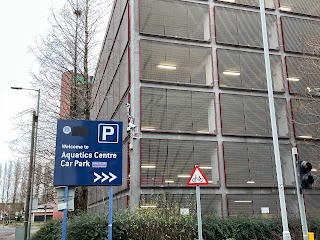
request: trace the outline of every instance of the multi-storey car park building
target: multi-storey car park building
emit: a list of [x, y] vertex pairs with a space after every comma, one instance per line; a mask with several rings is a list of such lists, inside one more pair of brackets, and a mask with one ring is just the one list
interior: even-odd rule
[[[120, 120], [127, 124], [131, 117], [136, 127], [127, 132], [128, 125], [124, 124], [123, 148], [123, 185], [114, 189], [114, 204], [115, 208], [160, 207], [163, 198], [181, 207], [190, 206], [190, 201], [195, 201], [195, 189], [186, 185], [194, 165], [199, 165], [209, 181], [209, 186], [201, 188], [202, 209], [224, 216], [231, 216], [243, 213], [260, 216], [263, 208], [271, 216], [280, 216], [280, 210], [267, 93], [261, 26], [258, 0], [116, 0], [114, 5], [93, 83], [91, 118], [101, 120]], [[306, 39], [316, 38], [320, 30], [320, 2], [316, 0], [265, 0], [268, 37], [277, 124], [288, 217], [299, 215], [291, 152], [292, 146], [297, 146], [300, 158], [310, 161], [316, 170], [319, 166], [319, 152], [317, 140], [320, 136], [320, 107], [316, 91], [319, 86], [320, 68], [308, 63], [308, 72], [302, 64], [312, 57], [316, 62], [320, 50], [307, 43]], [[320, 217], [320, 183], [316, 180], [312, 190], [307, 190], [304, 198], [308, 217]], [[108, 197], [108, 187], [90, 187], [88, 208], [92, 211], [105, 211], [105, 201]], [[312, 100], [304, 97], [306, 89], [315, 96]], [[304, 111], [302, 106], [312, 106], [312, 112]], [[130, 109], [125, 106], [130, 102]]]

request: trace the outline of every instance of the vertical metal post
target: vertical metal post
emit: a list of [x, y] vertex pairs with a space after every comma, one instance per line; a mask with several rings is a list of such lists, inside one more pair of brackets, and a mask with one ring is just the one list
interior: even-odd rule
[[31, 214], [29, 214], [28, 223], [28, 231], [27, 229], [28, 235], [28, 239], [30, 240], [31, 238], [31, 224], [32, 220], [31, 218], [32, 214], [33, 198], [34, 177], [35, 164], [36, 160], [37, 145], [38, 137], [39, 119], [40, 98], [40, 89], [36, 90], [34, 90], [38, 92], [37, 99], [37, 109], [35, 117], [35, 134], [34, 139], [33, 158], [33, 169], [31, 177], [31, 184], [30, 203], [30, 208]]
[[275, 110], [273, 92], [270, 63], [269, 54], [269, 50], [267, 32], [265, 12], [265, 5], [264, 0], [260, 0], [260, 11], [262, 32], [264, 52], [265, 65], [267, 81], [268, 97], [271, 123], [273, 143], [276, 169], [279, 197], [280, 206], [281, 214], [283, 229], [283, 240], [291, 240], [290, 232], [289, 232], [287, 216], [285, 197], [283, 181], [282, 170], [280, 156], [278, 137]]
[[198, 184], [196, 187], [196, 196], [197, 212], [198, 229], [198, 240], [203, 240], [202, 233], [202, 224], [201, 213], [201, 209], [200, 192], [200, 187]]
[[109, 205], [108, 222], [108, 240], [112, 240], [112, 218], [113, 210], [112, 212], [113, 206], [113, 186], [110, 186], [109, 189]]
[[292, 155], [294, 171], [295, 176], [296, 188], [298, 200], [299, 209], [301, 222], [303, 236], [303, 240], [308, 240], [308, 231], [306, 215], [305, 211], [305, 207], [303, 197], [302, 189], [300, 188], [299, 173], [297, 170], [298, 157], [297, 154], [297, 149], [298, 148], [294, 147], [292, 149]]
[[64, 195], [64, 202], [66, 205], [64, 211], [63, 209], [63, 214], [62, 231], [62, 236], [61, 240], [66, 240], [67, 230], [67, 222], [68, 206], [68, 186], [65, 186]]
[[32, 124], [31, 143], [30, 156], [29, 165], [29, 169], [27, 187], [27, 193], [25, 207], [24, 227], [24, 240], [27, 240], [28, 234], [28, 227], [30, 223], [29, 222], [31, 218], [30, 217], [30, 202], [32, 185], [31, 183], [32, 179], [34, 155], [35, 137], [35, 127], [36, 117], [36, 113], [37, 112], [33, 111]]
[[[140, 99], [140, 84], [139, 65], [140, 59], [139, 44], [139, 22], [138, 24], [139, 14], [138, 9], [139, 9], [137, 0], [129, 0], [130, 30], [130, 96], [131, 106], [130, 110], [132, 118], [134, 118], [134, 124], [137, 125], [138, 130], [140, 126], [140, 106], [136, 99]], [[133, 130], [130, 133], [130, 174], [130, 201], [129, 208], [132, 212], [139, 208], [140, 204], [140, 147], [139, 149], [140, 139], [133, 139]]]
[[25, 216], [24, 223], [25, 227], [24, 236], [24, 240], [29, 239], [30, 239], [31, 227], [31, 218], [30, 209], [32, 210], [33, 195], [34, 175], [35, 163], [36, 159], [37, 143], [38, 130], [39, 120], [40, 97], [40, 89], [34, 89], [18, 87], [11, 87], [11, 89], [20, 90], [25, 90], [36, 91], [38, 92], [37, 101], [37, 109], [36, 114], [34, 111], [33, 114], [32, 137], [31, 141], [31, 145], [30, 162], [29, 171], [27, 191], [28, 191], [26, 196], [30, 198], [26, 200], [26, 209], [29, 211], [25, 211]]

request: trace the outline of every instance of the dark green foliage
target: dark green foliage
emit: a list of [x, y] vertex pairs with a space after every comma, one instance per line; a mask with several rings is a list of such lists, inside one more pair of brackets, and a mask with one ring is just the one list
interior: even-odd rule
[[51, 240], [54, 240], [61, 239], [61, 235], [62, 227], [61, 221], [55, 220], [51, 220], [53, 221], [48, 221], [45, 225], [32, 236], [32, 239]]
[[238, 217], [236, 218], [230, 218], [223, 220], [218, 218], [206, 217], [203, 220], [203, 238], [206, 240], [221, 239], [225, 239], [246, 240], [250, 239], [251, 240], [255, 239], [264, 240], [268, 240], [279, 239], [279, 234], [281, 235], [282, 230], [281, 225], [277, 220], [267, 219], [258, 219]]
[[[156, 209], [139, 209], [134, 213], [130, 213], [126, 211], [115, 213], [113, 219], [113, 239], [118, 240], [192, 240], [197, 239], [197, 221], [194, 215], [181, 216], [176, 208], [168, 209], [154, 208]], [[278, 240], [282, 239], [282, 225], [280, 220], [271, 219], [255, 218], [236, 217], [225, 219], [217, 218], [211, 215], [202, 217], [203, 229], [203, 240], [223, 240], [227, 239], [242, 240]], [[78, 215], [73, 215], [69, 217], [67, 227], [67, 240], [103, 240], [107, 239], [108, 216], [105, 214], [82, 214]], [[32, 240], [56, 240], [61, 239], [61, 221], [50, 221], [37, 232], [32, 238]], [[290, 221], [290, 231], [292, 239], [301, 239], [301, 229], [299, 220]], [[309, 220], [309, 230], [314, 232], [316, 237], [320, 235], [320, 222], [317, 220]]]

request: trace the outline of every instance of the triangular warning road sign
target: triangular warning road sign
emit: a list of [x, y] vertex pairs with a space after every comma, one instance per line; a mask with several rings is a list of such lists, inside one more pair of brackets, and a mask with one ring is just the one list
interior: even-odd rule
[[208, 185], [208, 181], [207, 179], [201, 170], [199, 166], [195, 166], [195, 168], [194, 168], [190, 178], [189, 177], [188, 184], [189, 186], [200, 185]]

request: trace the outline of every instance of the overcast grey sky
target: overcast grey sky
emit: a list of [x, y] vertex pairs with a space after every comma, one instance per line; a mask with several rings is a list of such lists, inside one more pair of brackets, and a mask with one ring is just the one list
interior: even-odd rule
[[[3, 1], [1, 5], [0, 24], [1, 33], [0, 44], [1, 61], [0, 65], [2, 80], [1, 78], [0, 97], [1, 106], [0, 131], [0, 151], [1, 153], [0, 162], [10, 161], [11, 155], [8, 144], [14, 135], [14, 131], [12, 123], [12, 118], [20, 111], [34, 106], [36, 110], [36, 100], [30, 97], [30, 93], [26, 91], [11, 90], [10, 86], [30, 87], [28, 83], [30, 79], [28, 72], [34, 65], [34, 61], [32, 55], [28, 53], [28, 47], [34, 44], [34, 40], [37, 35], [44, 35], [49, 27], [47, 19], [50, 15], [50, 9], [52, 5], [52, 0], [33, 0], [29, 1]], [[56, 4], [62, 0], [54, 0]], [[30, 122], [32, 117], [30, 112]]]

